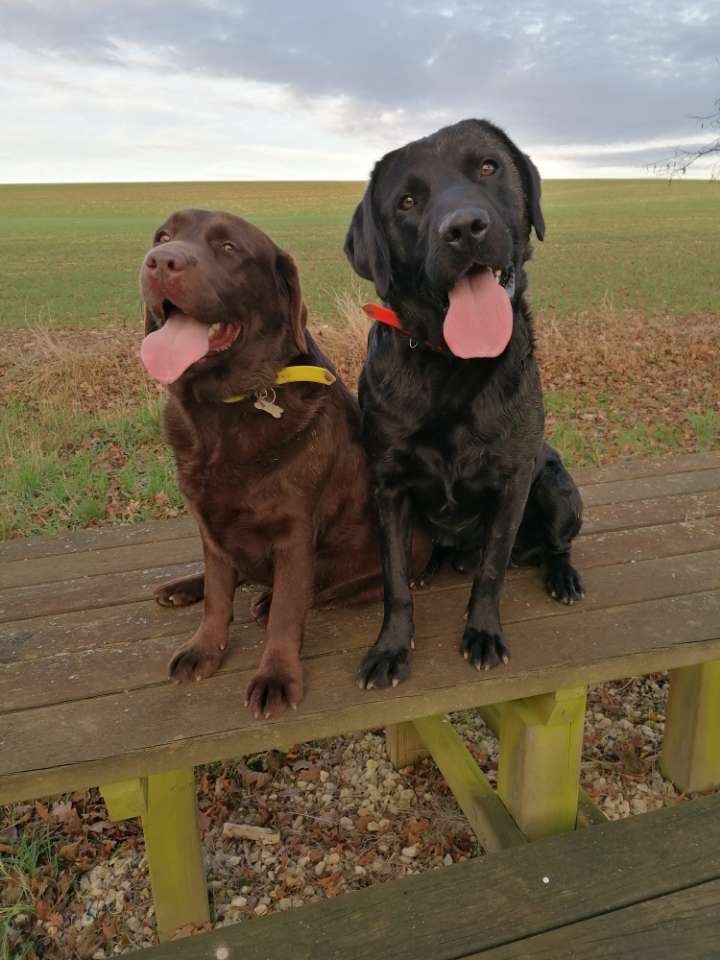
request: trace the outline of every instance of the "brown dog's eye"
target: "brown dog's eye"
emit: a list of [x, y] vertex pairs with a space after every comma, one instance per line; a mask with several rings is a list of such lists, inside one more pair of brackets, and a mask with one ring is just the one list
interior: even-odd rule
[[223, 243], [223, 249], [227, 252], [231, 252], [235, 250], [234, 246], [231, 242], [227, 241]]
[[400, 209], [407, 211], [413, 208], [416, 204], [416, 200], [411, 195], [407, 194], [401, 198], [399, 205]]
[[482, 177], [491, 176], [498, 170], [498, 165], [495, 161], [487, 159], [482, 162], [480, 169], [480, 173]]
[[167, 232], [163, 232], [158, 235], [157, 239], [157, 243], [164, 243], [169, 241], [170, 237]]

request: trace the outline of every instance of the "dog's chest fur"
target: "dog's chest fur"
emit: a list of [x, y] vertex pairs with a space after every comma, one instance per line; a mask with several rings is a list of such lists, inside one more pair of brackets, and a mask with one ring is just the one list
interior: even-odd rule
[[384, 483], [401, 488], [408, 492], [416, 515], [425, 523], [436, 542], [455, 545], [482, 540], [489, 520], [493, 517], [507, 485], [521, 465], [538, 453], [542, 443], [544, 418], [537, 366], [531, 356], [524, 365], [509, 363], [507, 376], [496, 361], [492, 366], [458, 365], [450, 371], [441, 360], [416, 354], [397, 356], [372, 354], [362, 379], [361, 394], [366, 439], [376, 476]]

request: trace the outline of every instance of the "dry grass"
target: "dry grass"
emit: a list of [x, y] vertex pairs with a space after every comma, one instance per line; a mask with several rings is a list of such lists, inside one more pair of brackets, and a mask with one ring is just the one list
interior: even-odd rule
[[[0, 477], [0, 538], [66, 528], [174, 516], [181, 507], [171, 455], [159, 432], [159, 411], [163, 391], [146, 377], [137, 358], [141, 331], [135, 325], [94, 329], [63, 329], [38, 326], [5, 332], [0, 349], [0, 456], [4, 469]], [[570, 465], [604, 461], [628, 456], [720, 447], [720, 404], [717, 321], [713, 316], [647, 318], [608, 307], [600, 316], [586, 314], [567, 320], [539, 316], [535, 325], [545, 388], [548, 436]], [[365, 354], [369, 321], [361, 309], [358, 289], [337, 301], [335, 324], [311, 325], [322, 348], [337, 365], [348, 386], [355, 387]]]
[[140, 339], [138, 331], [130, 328], [60, 329], [38, 325], [19, 330], [5, 330], [0, 347], [0, 402], [14, 401], [33, 407], [47, 402], [61, 407], [69, 412], [100, 413], [147, 401], [158, 396], [160, 389], [145, 376], [138, 358]]

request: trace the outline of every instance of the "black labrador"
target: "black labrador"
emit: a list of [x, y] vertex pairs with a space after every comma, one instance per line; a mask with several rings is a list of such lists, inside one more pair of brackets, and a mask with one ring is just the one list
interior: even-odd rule
[[556, 451], [543, 441], [544, 409], [530, 313], [524, 297], [527, 281], [524, 265], [530, 255], [530, 228], [542, 241], [545, 227], [540, 204], [540, 177], [534, 164], [499, 127], [469, 118], [385, 155], [375, 167], [362, 202], [356, 208], [344, 249], [357, 274], [372, 281], [386, 306], [367, 309], [378, 320], [371, 329], [359, 395], [381, 538], [384, 575], [384, 618], [379, 637], [359, 668], [360, 687], [394, 685], [409, 675], [410, 651], [414, 644], [413, 608], [408, 563], [412, 524], [417, 521], [428, 528], [435, 546], [428, 571], [415, 582], [427, 583], [445, 558], [474, 577], [460, 652], [479, 670], [507, 662], [508, 652], [500, 621], [500, 597], [507, 566], [511, 561], [543, 564], [547, 591], [560, 602], [573, 603], [583, 595], [582, 581], [571, 563], [571, 542], [582, 526], [582, 505], [578, 490]]

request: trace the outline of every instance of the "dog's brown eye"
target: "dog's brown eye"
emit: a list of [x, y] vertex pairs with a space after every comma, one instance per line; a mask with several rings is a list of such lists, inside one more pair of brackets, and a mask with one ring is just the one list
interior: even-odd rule
[[231, 242], [227, 241], [223, 243], [223, 249], [227, 252], [231, 252], [235, 250], [234, 246]]
[[158, 235], [157, 240], [158, 243], [164, 243], [169, 241], [170, 237], [167, 232], [163, 232]]
[[487, 159], [483, 161], [480, 168], [480, 172], [481, 176], [491, 176], [498, 170], [498, 165], [495, 161]]
[[407, 211], [411, 209], [415, 206], [416, 202], [413, 196], [406, 194], [401, 199], [399, 205], [400, 209]]

